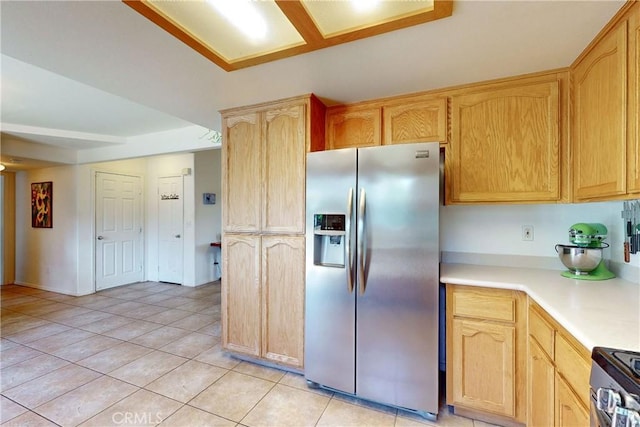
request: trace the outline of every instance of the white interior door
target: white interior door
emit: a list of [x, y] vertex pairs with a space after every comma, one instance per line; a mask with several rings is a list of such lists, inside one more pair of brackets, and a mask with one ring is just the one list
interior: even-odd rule
[[96, 291], [117, 286], [143, 281], [143, 250], [141, 177], [97, 172], [96, 177], [96, 245], [95, 249], [96, 261]]
[[159, 281], [173, 283], [182, 284], [183, 278], [183, 176], [175, 177], [163, 177], [159, 178], [158, 186], [159, 220], [159, 231], [158, 235], [159, 243], [159, 267], [158, 271]]

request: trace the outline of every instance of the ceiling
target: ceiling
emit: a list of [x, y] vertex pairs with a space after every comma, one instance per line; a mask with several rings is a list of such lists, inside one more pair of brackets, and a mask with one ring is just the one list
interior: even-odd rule
[[2, 142], [14, 138], [68, 149], [85, 150], [116, 144], [127, 144], [131, 137], [195, 124], [208, 129], [220, 129], [219, 110], [314, 92], [328, 105], [360, 101], [569, 66], [625, 1], [603, 1], [456, 1], [451, 17], [230, 72], [226, 71], [120, 1], [18, 1], [0, 1], [2, 97]]

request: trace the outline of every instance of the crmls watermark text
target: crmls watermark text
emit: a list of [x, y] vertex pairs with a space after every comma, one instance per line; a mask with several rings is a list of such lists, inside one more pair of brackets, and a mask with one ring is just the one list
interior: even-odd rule
[[155, 425], [160, 423], [163, 419], [160, 413], [144, 412], [115, 412], [112, 416], [112, 421], [117, 425]]

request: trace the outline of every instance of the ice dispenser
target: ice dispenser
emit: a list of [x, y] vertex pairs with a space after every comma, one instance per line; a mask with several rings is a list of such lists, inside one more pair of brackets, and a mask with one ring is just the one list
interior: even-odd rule
[[333, 267], [345, 267], [345, 215], [337, 214], [314, 214], [314, 264], [319, 265]]

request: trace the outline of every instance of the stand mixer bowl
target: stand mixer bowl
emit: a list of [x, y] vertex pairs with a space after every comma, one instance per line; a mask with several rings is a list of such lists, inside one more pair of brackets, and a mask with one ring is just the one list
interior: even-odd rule
[[563, 265], [576, 275], [587, 275], [598, 267], [602, 260], [603, 256], [602, 250], [609, 246], [605, 243], [602, 244], [607, 246], [594, 248], [584, 247], [573, 245], [566, 245], [558, 244], [554, 247]]

